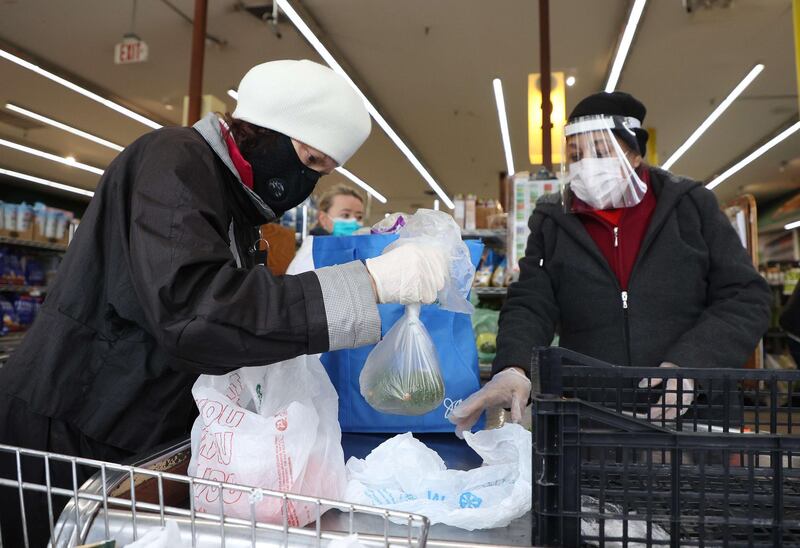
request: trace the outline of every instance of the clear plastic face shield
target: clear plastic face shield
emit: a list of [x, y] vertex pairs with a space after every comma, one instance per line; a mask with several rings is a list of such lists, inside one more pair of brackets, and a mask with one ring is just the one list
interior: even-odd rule
[[640, 203], [647, 192], [647, 185], [641, 180], [636, 171], [641, 159], [638, 152], [627, 145], [614, 132], [627, 132], [635, 140], [634, 128], [641, 127], [639, 121], [631, 117], [601, 115], [581, 117], [567, 124], [565, 128], [564, 160], [561, 167], [563, 202], [566, 213], [589, 209], [601, 210], [631, 207]]

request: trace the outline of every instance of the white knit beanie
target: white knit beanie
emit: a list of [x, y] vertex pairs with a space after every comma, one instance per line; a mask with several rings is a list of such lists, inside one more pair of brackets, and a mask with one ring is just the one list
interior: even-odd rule
[[238, 90], [237, 106], [232, 117], [276, 131], [321, 151], [342, 165], [352, 156], [368, 137], [371, 127], [370, 117], [363, 101], [346, 80], [327, 67], [308, 60], [280, 60], [257, 65], [250, 69], [241, 81]]

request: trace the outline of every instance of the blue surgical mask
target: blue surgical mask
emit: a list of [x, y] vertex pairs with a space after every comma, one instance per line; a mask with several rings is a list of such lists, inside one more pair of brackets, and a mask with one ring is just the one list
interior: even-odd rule
[[333, 218], [333, 227], [332, 236], [349, 236], [355, 233], [360, 228], [364, 225], [354, 218], [349, 219], [339, 218]]

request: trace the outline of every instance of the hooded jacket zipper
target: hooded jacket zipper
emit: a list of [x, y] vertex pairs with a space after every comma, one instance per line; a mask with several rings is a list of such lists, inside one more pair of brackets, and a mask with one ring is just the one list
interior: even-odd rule
[[626, 351], [627, 365], [632, 366], [631, 351], [630, 338], [629, 315], [628, 304], [629, 294], [627, 290], [623, 290], [621, 293], [622, 306], [624, 319], [624, 334]]
[[[631, 353], [628, 302], [629, 294], [627, 290], [620, 287], [621, 291], [621, 297], [623, 313], [624, 329], [624, 336], [626, 356], [628, 366], [632, 365]], [[618, 225], [613, 228], [613, 236], [614, 254], [617, 264], [618, 271], [622, 273], [622, 267], [620, 243], [619, 235], [620, 231]]]

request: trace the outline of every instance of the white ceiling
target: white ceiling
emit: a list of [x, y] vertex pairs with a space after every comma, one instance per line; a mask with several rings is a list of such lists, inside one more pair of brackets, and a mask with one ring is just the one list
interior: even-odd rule
[[[301, 0], [325, 34], [365, 84], [371, 97], [448, 192], [496, 197], [498, 173], [505, 167], [491, 85], [493, 77], [503, 78], [515, 159], [518, 169], [527, 169], [527, 73], [538, 72], [538, 3], [530, 0], [336, 0]], [[658, 154], [663, 162], [758, 61], [767, 67], [750, 88], [672, 169], [707, 181], [772, 134], [798, 111], [790, 0], [734, 0], [731, 7], [685, 13], [680, 0], [650, 0], [618, 87], [639, 97], [649, 108], [646, 125], [655, 128]], [[170, 123], [179, 124], [183, 98], [188, 87], [191, 26], [159, 0], [138, 0], [135, 32], [150, 45], [150, 61], [137, 65], [114, 65], [113, 47], [131, 27], [132, 0], [0, 0], [0, 39], [89, 82]], [[578, 83], [567, 91], [568, 110], [583, 96], [601, 89], [630, 4], [628, 0], [551, 0], [552, 68], [575, 75]], [[277, 58], [319, 58], [285, 19], [278, 27], [283, 37], [278, 39], [270, 27], [237, 8], [235, 0], [210, 0], [207, 32], [228, 42], [224, 47], [209, 45], [206, 52], [205, 90], [235, 106], [226, 93], [253, 64]], [[149, 129], [5, 60], [0, 60], [0, 102], [12, 102], [125, 145]], [[373, 214], [433, 204], [423, 180], [376, 125], [371, 136], [347, 167], [388, 196], [388, 206], [374, 205]], [[719, 187], [720, 198], [727, 199], [745, 189], [766, 198], [800, 187], [800, 132]], [[104, 168], [114, 157], [113, 151], [53, 128], [22, 130], [0, 121], [0, 136]], [[0, 147], [0, 166], [93, 189], [97, 176]], [[186, 15], [193, 12], [192, 0], [172, 0]], [[324, 186], [341, 180], [337, 175], [324, 178]]]

